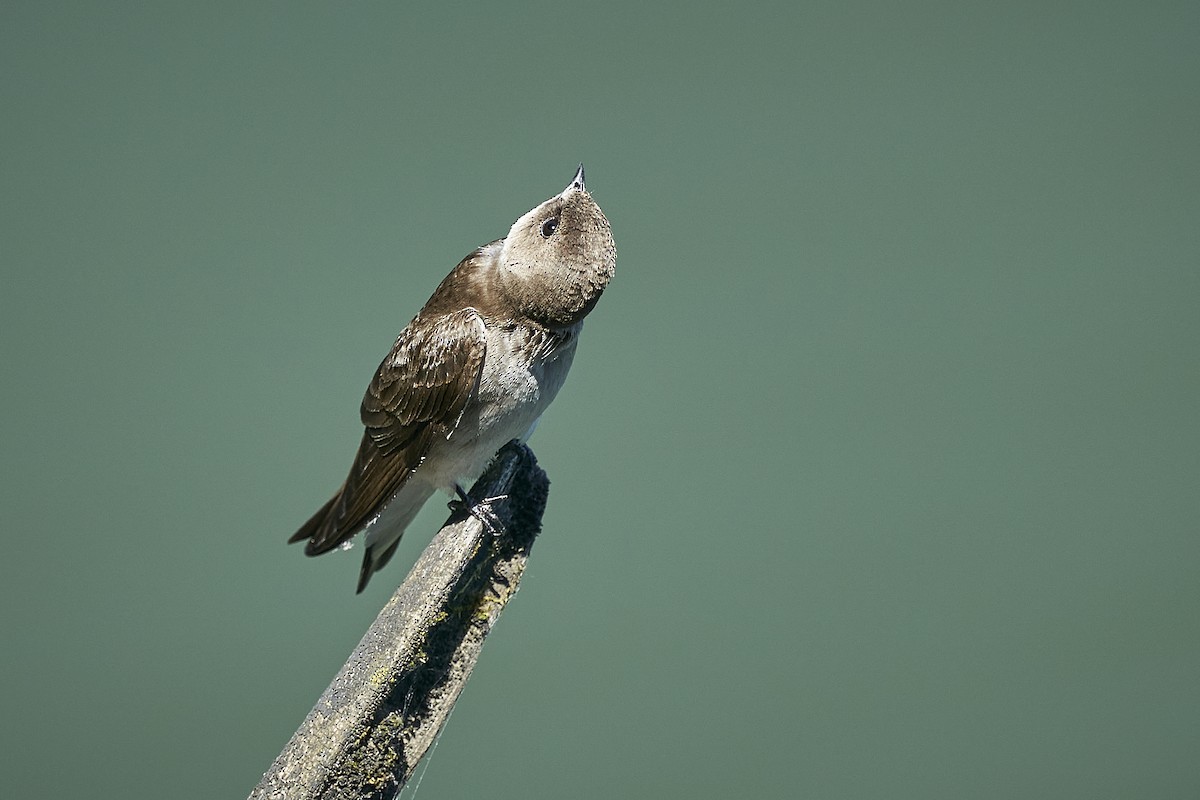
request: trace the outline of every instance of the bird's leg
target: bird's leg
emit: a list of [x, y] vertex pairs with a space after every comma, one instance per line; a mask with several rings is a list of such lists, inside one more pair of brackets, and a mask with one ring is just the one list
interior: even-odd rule
[[492, 503], [509, 498], [507, 494], [485, 498], [478, 502], [473, 502], [469, 496], [457, 482], [454, 487], [457, 498], [449, 501], [447, 505], [452, 512], [459, 513], [464, 512], [476, 518], [482, 525], [487, 532], [494, 536], [500, 535], [505, 527], [497, 514], [492, 507]]

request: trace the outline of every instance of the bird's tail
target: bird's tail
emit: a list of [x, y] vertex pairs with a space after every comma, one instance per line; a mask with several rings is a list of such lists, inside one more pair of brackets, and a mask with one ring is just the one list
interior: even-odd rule
[[435, 490], [420, 480], [415, 479], [407, 482], [402, 490], [396, 494], [377, 516], [366, 527], [364, 554], [356, 592], [362, 593], [373, 574], [383, 568], [394, 554], [405, 530]]
[[371, 544], [366, 546], [357, 584], [356, 594], [361, 594], [365, 589], [372, 575], [381, 569], [388, 563], [398, 547], [403, 532], [391, 544], [380, 550]]
[[[433, 491], [419, 491], [422, 487], [410, 485], [407, 490], [399, 493], [377, 518], [368, 523], [363, 559], [356, 591], [360, 593], [364, 590], [372, 575], [384, 567], [395, 553], [406, 527], [416, 515]], [[330, 512], [336, 505], [340, 497], [340, 492], [335, 495], [289, 538], [288, 543], [294, 543], [307, 540], [306, 555], [319, 555], [337, 547], [339, 542], [321, 543], [318, 534], [326, 525]], [[342, 541], [348, 540], [351, 536], [345, 536]]]
[[[415, 470], [407, 467], [404, 459], [382, 459], [369, 434], [365, 434], [354, 466], [342, 487], [288, 539], [289, 544], [306, 540], [305, 555], [314, 556], [334, 550], [362, 531], [366, 531], [365, 554], [358, 584], [358, 593], [364, 589], [371, 575], [384, 566], [394, 553], [404, 531], [435, 489], [415, 476]], [[384, 498], [382, 505], [377, 499]]]

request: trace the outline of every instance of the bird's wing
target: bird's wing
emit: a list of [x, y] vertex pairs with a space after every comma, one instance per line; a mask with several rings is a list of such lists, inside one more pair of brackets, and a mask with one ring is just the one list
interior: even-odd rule
[[305, 552], [313, 556], [332, 549], [348, 539], [399, 490], [422, 462], [436, 438], [451, 437], [479, 383], [486, 347], [486, 332], [482, 318], [475, 309], [469, 308], [429, 319], [418, 318], [403, 331], [377, 371], [364, 396], [360, 412], [366, 431], [350, 473], [340, 491], [288, 541], [309, 540]]
[[427, 427], [447, 439], [454, 432], [469, 400], [477, 388], [485, 355], [486, 330], [482, 318], [474, 308], [466, 308], [405, 329], [377, 371], [362, 402], [361, 418], [369, 436], [383, 454], [388, 455], [407, 447], [409, 442]]

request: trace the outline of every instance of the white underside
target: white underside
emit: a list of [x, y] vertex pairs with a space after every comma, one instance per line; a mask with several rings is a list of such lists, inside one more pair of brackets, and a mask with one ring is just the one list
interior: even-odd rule
[[365, 542], [374, 554], [382, 554], [399, 538], [428, 499], [439, 490], [455, 498], [455, 485], [468, 490], [501, 447], [514, 438], [524, 441], [533, 433], [543, 412], [562, 386], [575, 352], [579, 324], [570, 340], [565, 346], [543, 358], [532, 360], [510, 333], [489, 330], [486, 355], [477, 396], [467, 408], [458, 426], [449, 438], [436, 441], [425, 459], [404, 486], [365, 527]]

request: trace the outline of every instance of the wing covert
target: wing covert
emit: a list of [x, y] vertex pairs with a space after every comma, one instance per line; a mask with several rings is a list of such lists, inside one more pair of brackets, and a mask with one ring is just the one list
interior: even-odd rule
[[478, 385], [486, 350], [486, 331], [482, 318], [474, 308], [467, 308], [432, 319], [417, 318], [401, 333], [389, 354], [380, 365], [364, 396], [360, 411], [367, 433], [384, 455], [406, 448], [427, 428], [447, 438], [453, 433]]

